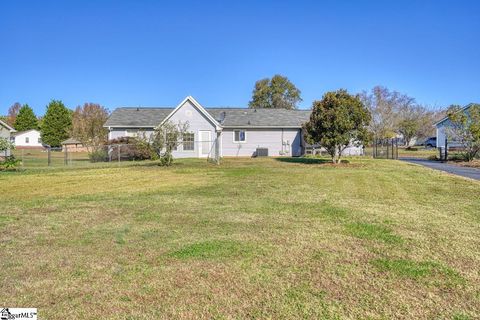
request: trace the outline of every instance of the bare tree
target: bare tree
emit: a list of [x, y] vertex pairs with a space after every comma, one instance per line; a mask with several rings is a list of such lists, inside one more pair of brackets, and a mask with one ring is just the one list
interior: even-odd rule
[[97, 150], [99, 146], [103, 145], [106, 141], [108, 132], [103, 126], [109, 115], [109, 113], [106, 108], [94, 103], [86, 103], [82, 106], [78, 106], [73, 113], [72, 118], [72, 129], [71, 133], [74, 138], [79, 140], [86, 147], [88, 151]]
[[22, 106], [19, 102], [15, 102], [8, 110], [7, 118], [6, 119], [7, 123], [13, 127], [15, 123], [16, 119], [17, 116]]

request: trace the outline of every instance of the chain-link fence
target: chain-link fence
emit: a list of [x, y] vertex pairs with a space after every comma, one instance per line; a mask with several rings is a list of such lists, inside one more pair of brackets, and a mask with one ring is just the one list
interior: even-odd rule
[[26, 168], [59, 167], [75, 166], [77, 167], [94, 166], [100, 163], [115, 162], [120, 162], [151, 159], [153, 154], [145, 152], [140, 152], [137, 145], [108, 145], [88, 151], [85, 149], [59, 148], [45, 148], [27, 149], [19, 148], [12, 150], [12, 154], [20, 161], [20, 166]]
[[398, 150], [399, 140], [394, 138], [392, 139], [374, 139], [372, 145], [365, 148], [364, 152], [366, 156], [370, 156], [374, 158], [385, 159], [398, 159]]

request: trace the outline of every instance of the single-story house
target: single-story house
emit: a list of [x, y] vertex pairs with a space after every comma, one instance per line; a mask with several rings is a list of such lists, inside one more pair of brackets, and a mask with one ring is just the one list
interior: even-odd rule
[[212, 157], [215, 153], [222, 157], [249, 156], [263, 155], [274, 156], [300, 156], [305, 154], [305, 144], [302, 131], [302, 124], [308, 121], [310, 116], [311, 110], [263, 109], [233, 108], [207, 108], [202, 106], [192, 97], [188, 95], [176, 108], [121, 107], [115, 110], [104, 125], [109, 131], [108, 136], [109, 140], [125, 137], [131, 137], [140, 136], [149, 138], [155, 127], [168, 121], [175, 123], [188, 123], [188, 133], [184, 134], [182, 141], [173, 152], [173, 156], [178, 158], [187, 157]]
[[16, 132], [11, 135], [11, 142], [14, 143], [17, 149], [44, 149], [41, 140], [41, 135], [39, 131], [34, 129], [29, 130]]
[[[11, 139], [11, 134], [16, 132], [15, 129], [5, 122], [1, 120], [0, 121], [0, 138], [7, 139], [5, 140], [10, 141]], [[1, 153], [0, 156], [1, 157], [5, 157], [10, 155], [10, 150], [7, 150]]]
[[173, 152], [173, 156], [178, 158], [187, 157], [209, 157], [216, 152], [215, 146], [218, 140], [219, 156], [255, 156], [258, 148], [268, 149], [268, 156], [301, 156], [304, 152], [304, 148], [301, 130], [302, 124], [309, 119], [310, 111], [277, 109], [218, 108], [205, 108], [196, 101], [192, 96], [185, 98], [176, 108], [117, 108], [111, 115], [104, 126], [109, 130], [108, 139], [110, 140], [122, 137], [143, 135], [148, 138], [153, 132], [155, 127], [167, 121], [174, 123], [188, 123], [188, 132], [183, 137], [181, 142]]
[[[437, 148], [444, 148], [445, 146], [445, 141], [446, 137], [448, 137], [448, 145], [452, 147], [456, 147], [460, 146], [458, 142], [454, 141], [454, 138], [448, 136], [449, 135], [448, 130], [448, 129], [451, 125], [451, 123], [448, 117], [445, 117], [436, 123], [435, 122], [436, 132], [436, 138]], [[471, 103], [466, 106], [459, 111], [468, 114], [471, 107], [475, 105], [479, 105], [480, 104]]]
[[61, 143], [62, 147], [62, 151], [73, 152], [86, 152], [88, 151], [86, 147], [79, 141], [73, 138], [70, 138], [62, 142]]

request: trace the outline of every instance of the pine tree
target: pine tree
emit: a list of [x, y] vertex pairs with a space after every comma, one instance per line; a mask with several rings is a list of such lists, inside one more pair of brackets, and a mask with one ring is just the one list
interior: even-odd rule
[[57, 147], [61, 146], [61, 142], [65, 140], [69, 137], [69, 132], [71, 128], [72, 122], [72, 118], [71, 111], [65, 107], [61, 101], [57, 100], [52, 100], [47, 107], [47, 110], [43, 120], [41, 131], [41, 136], [42, 142], [53, 147]]
[[38, 122], [37, 118], [34, 113], [32, 108], [29, 107], [27, 103], [20, 108], [15, 120], [14, 127], [17, 131], [25, 131], [33, 129], [38, 129]]

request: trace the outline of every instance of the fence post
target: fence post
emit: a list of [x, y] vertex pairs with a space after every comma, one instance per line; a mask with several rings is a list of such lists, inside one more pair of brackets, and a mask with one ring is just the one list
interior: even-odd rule
[[121, 154], [120, 152], [121, 146], [119, 143], [117, 146], [118, 160], [119, 164], [121, 160]]
[[398, 139], [396, 139], [395, 142], [396, 155], [396, 159], [398, 159]]
[[47, 156], [48, 161], [47, 159], [48, 163], [48, 166], [51, 166], [51, 147], [48, 147], [47, 150], [47, 155], [48, 157]]
[[386, 154], [388, 160], [389, 158], [389, 147], [390, 145], [388, 139], [385, 140], [387, 140], [386, 143], [387, 147], [387, 151]]
[[395, 144], [393, 141], [393, 137], [392, 139], [392, 159], [396, 159], [395, 158], [394, 150], [395, 152], [394, 148]]
[[446, 136], [445, 141], [445, 151], [444, 151], [445, 153], [444, 158], [445, 156], [445, 161], [448, 161], [448, 140]]
[[65, 145], [64, 154], [64, 164], [65, 166], [68, 165], [68, 153], [67, 148]]

